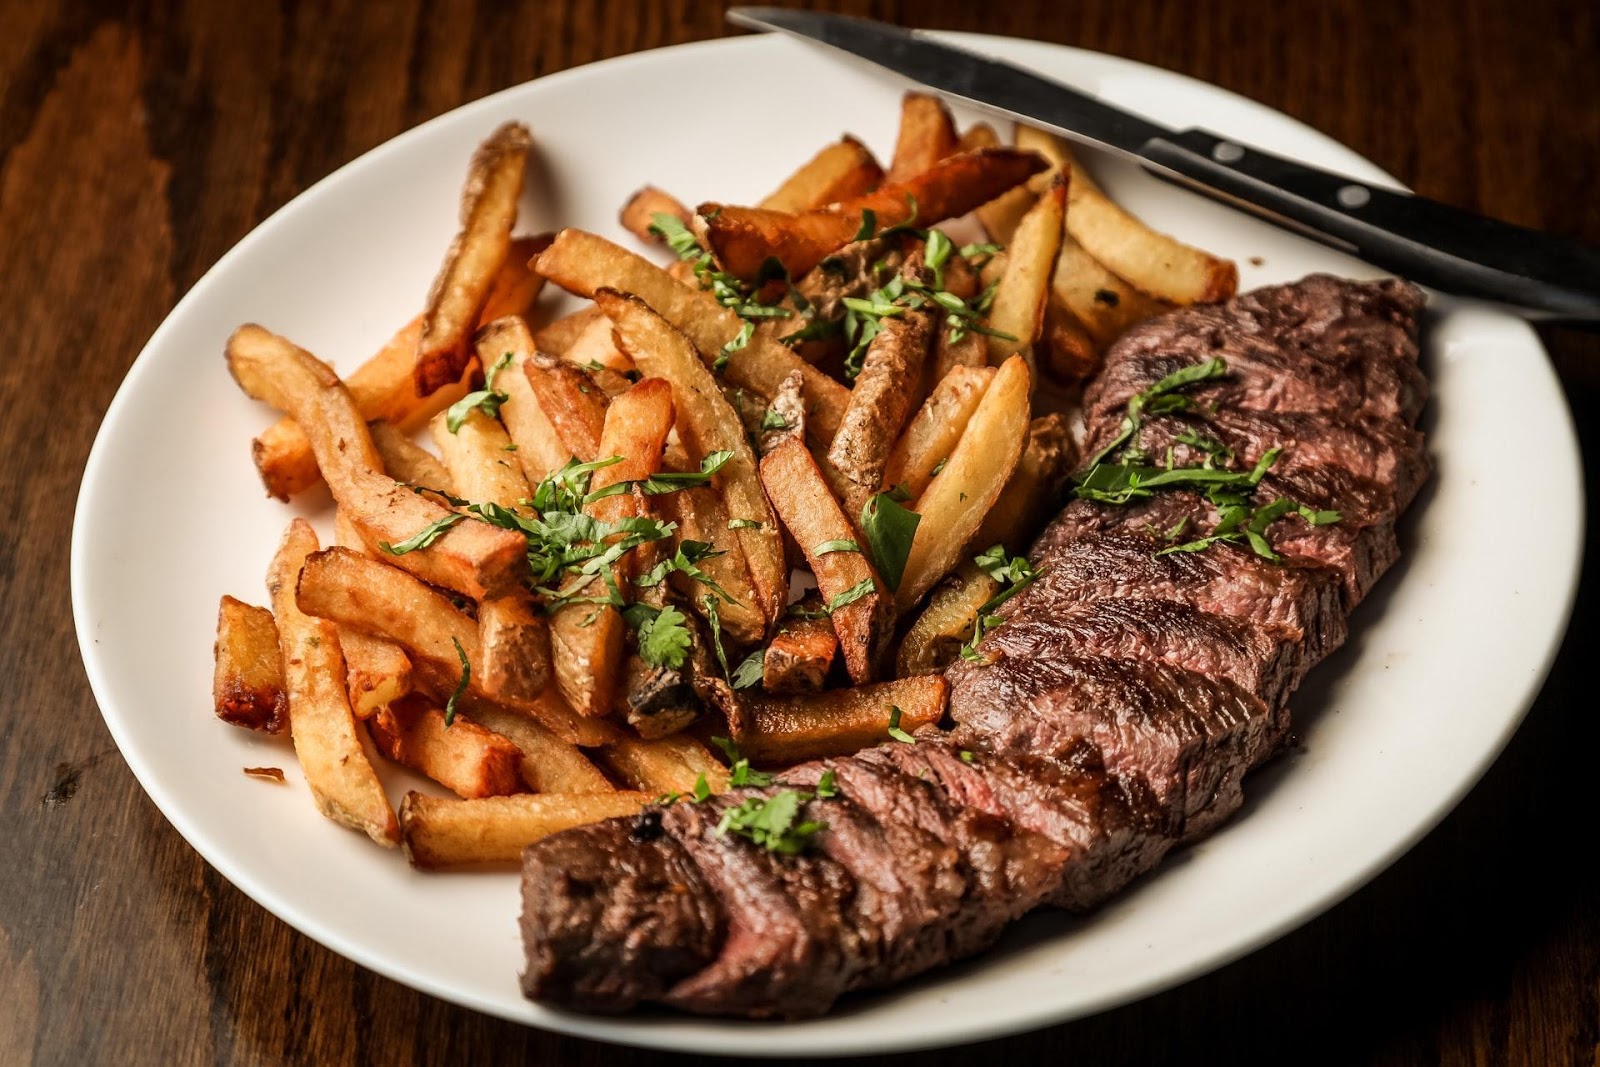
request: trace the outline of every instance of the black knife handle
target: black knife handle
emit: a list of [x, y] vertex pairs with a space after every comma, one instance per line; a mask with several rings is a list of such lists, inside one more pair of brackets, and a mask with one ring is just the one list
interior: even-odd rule
[[1139, 153], [1143, 158], [1174, 173], [1158, 175], [1196, 187], [1199, 191], [1301, 224], [1311, 235], [1420, 283], [1450, 292], [1516, 305], [1538, 312], [1540, 318], [1590, 326], [1600, 323], [1600, 249], [1470, 213], [1421, 197], [1389, 190], [1280, 157], [1195, 128], [1150, 140]]

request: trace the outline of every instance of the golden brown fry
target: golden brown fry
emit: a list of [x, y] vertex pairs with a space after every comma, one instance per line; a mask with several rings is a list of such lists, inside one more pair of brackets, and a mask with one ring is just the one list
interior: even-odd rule
[[509, 353], [513, 364], [497, 375], [496, 386], [507, 398], [500, 406], [500, 420], [516, 449], [513, 453], [528, 483], [534, 486], [566, 463], [570, 456], [543, 409], [524, 369], [534, 355], [534, 342], [525, 321], [519, 317], [512, 316], [492, 321], [478, 332], [476, 342], [480, 362], [487, 356], [491, 366]]
[[880, 480], [883, 489], [899, 485], [914, 499], [921, 495], [933, 477], [935, 469], [951, 455], [964, 429], [996, 373], [993, 368], [956, 366], [942, 378], [894, 446]]
[[1056, 378], [1068, 383], [1080, 381], [1094, 374], [1100, 365], [1100, 348], [1071, 309], [1060, 298], [1059, 290], [1052, 290], [1047, 301], [1044, 327], [1041, 343], [1036, 349], [1042, 349], [1044, 366]]
[[1041, 336], [1053, 269], [1062, 238], [1067, 191], [1065, 178], [1057, 176], [1020, 223], [1008, 249], [1005, 271], [996, 290], [987, 325], [996, 333], [987, 334], [989, 363], [997, 367], [1011, 356], [1020, 352], [1030, 357], [1033, 343]]
[[519, 771], [522, 756], [518, 747], [502, 736], [460, 717], [447, 724], [445, 711], [424, 698], [413, 694], [381, 710], [369, 722], [369, 729], [379, 751], [388, 758], [414, 770], [466, 798], [498, 796], [521, 792], [523, 785]]
[[868, 346], [846, 413], [827, 455], [828, 465], [841, 477], [834, 483], [841, 491], [841, 499], [847, 515], [859, 515], [866, 502], [881, 487], [888, 458], [916, 400], [925, 363], [934, 340], [935, 320], [932, 314], [922, 311], [909, 311], [900, 316], [883, 318], [880, 330]]
[[928, 225], [963, 215], [1024, 180], [1047, 165], [1037, 154], [998, 147], [950, 156], [905, 182], [885, 184], [874, 192], [836, 204], [830, 209], [794, 214], [708, 203], [696, 208], [695, 226], [725, 271], [743, 279], [755, 278], [768, 258], [775, 258], [796, 279], [861, 231], [864, 211], [873, 211], [879, 230], [911, 221], [912, 202], [916, 203], [916, 225]]
[[900, 708], [898, 727], [910, 735], [923, 726], [937, 723], [944, 715], [948, 690], [946, 681], [940, 676], [923, 676], [803, 696], [750, 698], [754, 727], [740, 743], [741, 754], [757, 763], [787, 763], [806, 759], [851, 754], [865, 747], [886, 741], [893, 708]]
[[592, 305], [586, 305], [578, 310], [551, 321], [533, 334], [534, 345], [539, 351], [555, 355], [563, 355], [583, 332], [591, 327], [596, 321], [604, 318], [600, 310]]
[[1062, 242], [1052, 279], [1053, 297], [1063, 304], [1091, 337], [1098, 352], [1102, 352], [1128, 329], [1142, 321], [1169, 310], [1168, 305], [1147, 296], [1122, 280], [1099, 263], [1070, 235], [1066, 235]]
[[[813, 692], [823, 688], [838, 646], [837, 635], [830, 619], [799, 616], [786, 620], [766, 648], [762, 662], [763, 669], [762, 686], [767, 692], [775, 694]], [[813, 595], [801, 601], [799, 606], [803, 612], [820, 612], [823, 602], [820, 597]]]
[[[345, 659], [347, 687], [353, 712], [358, 718], [367, 719], [376, 711], [412, 690], [412, 663], [400, 645], [383, 638], [342, 624], [339, 628], [339, 643]], [[335, 540], [339, 545], [361, 553], [368, 553], [360, 533], [346, 511], [338, 509], [335, 516]]]
[[679, 200], [653, 185], [645, 185], [633, 194], [620, 210], [619, 219], [621, 225], [640, 240], [652, 243], [662, 243], [662, 237], [651, 230], [655, 214], [667, 214], [687, 225], [691, 217], [690, 211]]
[[222, 720], [239, 726], [271, 733], [279, 733], [285, 724], [287, 705], [277, 629], [271, 611], [224, 595], [219, 603], [213, 688], [215, 714]]
[[569, 457], [592, 458], [596, 456], [605, 420], [608, 397], [586, 372], [562, 360], [536, 353], [522, 367], [544, 414], [555, 431]]
[[598, 373], [602, 369], [615, 372], [626, 372], [634, 369], [631, 360], [615, 341], [613, 323], [597, 310], [597, 314], [588, 327], [575, 337], [570, 345], [560, 354], [562, 359], [587, 371]]
[[[397, 480], [413, 486], [423, 486], [453, 495], [456, 493], [455, 484], [449, 473], [439, 459], [414, 442], [411, 436], [383, 420], [369, 422], [369, 430], [382, 462], [384, 471]], [[347, 547], [359, 547], [353, 543]]]
[[526, 707], [540, 698], [552, 676], [550, 623], [527, 594], [511, 594], [482, 601], [478, 607], [480, 655], [474, 666], [481, 679], [481, 690], [492, 699]]
[[[728, 511], [720, 493], [710, 485], [681, 490], [655, 498], [654, 504], [663, 519], [676, 523], [672, 546], [674, 551], [686, 541], [708, 543], [721, 555], [708, 556], [697, 566], [732, 598], [732, 602], [719, 602], [718, 611], [722, 628], [739, 644], [752, 644], [762, 640], [768, 624], [763, 602], [752, 581], [737, 529], [730, 529]], [[696, 580], [680, 572], [674, 572], [669, 579], [673, 587], [690, 604], [707, 592]]]
[[743, 425], [687, 337], [640, 299], [603, 289], [594, 298], [615, 324], [623, 346], [642, 372], [672, 381], [678, 433], [691, 455], [708, 456], [721, 450], [733, 453], [715, 477], [732, 519], [754, 522], [735, 531], [767, 621], [775, 620], [787, 604], [788, 578], [781, 541]]
[[650, 800], [645, 794], [630, 792], [570, 794], [523, 794], [467, 800], [432, 797], [410, 791], [401, 803], [400, 822], [403, 849], [411, 865], [425, 870], [471, 865], [516, 863], [525, 847], [553, 833], [614, 817], [636, 814]]
[[1023, 552], [1033, 540], [1043, 524], [1058, 508], [1057, 490], [1074, 465], [1075, 449], [1065, 416], [1057, 411], [1031, 420], [1024, 447], [1012, 475], [988, 512], [969, 546], [970, 552], [980, 552], [998, 543], [1014, 554]]
[[944, 467], [911, 507], [922, 516], [896, 596], [896, 607], [903, 613], [955, 566], [1018, 462], [1029, 425], [1031, 377], [1024, 359], [1014, 355], [1000, 367]]
[[[527, 512], [519, 502], [531, 496], [530, 488], [508, 432], [499, 420], [478, 408], [469, 410], [454, 431], [450, 429], [448, 412], [437, 416], [430, 425], [430, 432], [454, 487], [453, 494], [474, 502], [491, 502], [511, 510]], [[518, 373], [516, 366], [506, 366], [494, 375], [496, 386]]]
[[334, 624], [304, 614], [296, 602], [297, 577], [305, 560], [318, 549], [317, 535], [303, 518], [290, 523], [269, 570], [267, 584], [278, 629], [292, 741], [307, 783], [321, 813], [335, 822], [365, 832], [374, 842], [393, 848], [400, 838], [395, 816], [359, 739], [344, 685], [344, 665]]
[[[690, 338], [705, 363], [715, 362], [724, 345], [738, 337], [743, 323], [732, 310], [720, 306], [710, 293], [687, 286], [647, 260], [593, 234], [569, 228], [558, 234], [550, 249], [540, 256], [537, 269], [555, 284], [577, 295], [592, 298], [599, 288], [610, 288], [636, 296]], [[790, 373], [799, 370], [804, 378], [812, 444], [825, 448], [838, 426], [849, 397], [849, 389], [816, 368], [810, 366], [777, 339], [758, 329], [745, 347], [731, 354], [720, 376], [727, 383], [770, 399]]]
[[[612, 792], [616, 788], [605, 776], [573, 743], [558, 736], [538, 719], [520, 711], [470, 699], [464, 702], [464, 717], [510, 740], [522, 753], [519, 768], [522, 780], [531, 791], [544, 793], [573, 793]], [[554, 694], [547, 694], [539, 708], [545, 718], [559, 718], [550, 709], [560, 698]], [[570, 719], [578, 719], [569, 709], [564, 709], [563, 714]], [[607, 740], [614, 740], [617, 735], [611, 732]]]
[[801, 442], [790, 440], [762, 459], [761, 478], [785, 526], [804, 553], [817, 581], [820, 596], [831, 611], [831, 617], [850, 676], [858, 684], [870, 681], [876, 674], [895, 622], [891, 595], [859, 546], [854, 550], [834, 550], [830, 542], [856, 542], [856, 530], [829, 491], [815, 460]]
[[454, 523], [427, 546], [393, 557], [396, 564], [430, 583], [478, 599], [518, 587], [526, 566], [526, 539], [518, 534], [479, 522], [449, 520], [452, 513], [386, 476], [367, 427], [348, 392], [331, 370], [307, 352], [255, 325], [241, 326], [228, 341], [227, 356], [230, 370], [246, 393], [291, 415], [307, 434], [318, 463], [340, 508], [346, 510], [370, 548], [398, 545], [440, 521]]
[[826, 147], [794, 173], [773, 193], [758, 203], [758, 208], [788, 212], [802, 212], [816, 209], [869, 192], [883, 181], [883, 170], [869, 150], [853, 137], [847, 135]]
[[951, 115], [942, 100], [931, 95], [914, 91], [906, 93], [903, 99], [901, 117], [896, 146], [886, 181], [892, 183], [903, 183], [924, 172], [957, 150], [958, 140]]
[[675, 793], [693, 796], [702, 777], [711, 793], [721, 793], [727, 788], [728, 770], [697, 740], [681, 733], [652, 740], [624, 737], [602, 749], [599, 755], [627, 787], [652, 796]]
[[1000, 590], [1000, 583], [981, 571], [969, 559], [934, 590], [927, 605], [903, 638], [897, 658], [897, 674], [902, 678], [939, 674], [959, 657], [961, 647], [971, 639], [979, 612]]
[[528, 316], [546, 281], [531, 268], [531, 260], [551, 244], [553, 233], [512, 239], [505, 261], [495, 278], [482, 311], [477, 320], [480, 325], [508, 315]]
[[755, 422], [755, 431], [758, 435], [760, 452], [764, 455], [791, 438], [804, 442], [806, 435], [806, 408], [804, 400], [804, 378], [797, 372], [788, 376]]
[[531, 139], [528, 129], [520, 123], [507, 123], [498, 128], [474, 153], [463, 190], [460, 213], [461, 225], [429, 293], [413, 371], [416, 394], [425, 397], [459, 379], [472, 357], [472, 338], [496, 278], [511, 251], [511, 231], [515, 223]]
[[[1009, 244], [1017, 226], [1036, 200], [1036, 194], [1025, 184], [1008, 190], [989, 202], [976, 208], [975, 212], [991, 241], [1003, 245]], [[961, 137], [959, 147], [964, 152], [999, 146], [999, 138], [988, 124], [978, 123], [969, 128]]]

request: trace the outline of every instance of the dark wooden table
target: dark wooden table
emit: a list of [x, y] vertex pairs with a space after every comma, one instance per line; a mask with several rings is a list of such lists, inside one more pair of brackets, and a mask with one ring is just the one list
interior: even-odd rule
[[[67, 534], [81, 470], [100, 418], [131, 360], [175, 302], [215, 260], [274, 209], [346, 161], [434, 115], [508, 85], [608, 56], [727, 33], [716, 3], [487, 3], [81, 4], [10, 0], [0, 5], [0, 808], [0, 1063], [644, 1062], [649, 1055], [548, 1035], [459, 1009], [370, 974], [289, 929], [211, 871], [144, 797], [104, 729], [78, 659], [68, 597]], [[1589, 674], [1600, 627], [1589, 573], [1566, 647], [1526, 725], [1482, 784], [1427, 841], [1348, 902], [1254, 956], [1161, 996], [1054, 1030], [917, 1058], [920, 1063], [1186, 1061], [1557, 1064], [1600, 1062], [1600, 889], [1581, 873], [1594, 840], [1591, 786], [1600, 731]], [[895, 21], [1043, 38], [1127, 56], [1210, 80], [1309, 121], [1433, 197], [1600, 243], [1600, 10], [1584, 0], [1460, 0], [1294, 4], [923, 0], [843, 5]], [[1600, 442], [1600, 342], [1580, 334], [1547, 333], [1586, 445]], [[1506, 500], [1506, 521], [1538, 522], [1539, 501]], [[155, 485], [181, 522], [183, 487]]]

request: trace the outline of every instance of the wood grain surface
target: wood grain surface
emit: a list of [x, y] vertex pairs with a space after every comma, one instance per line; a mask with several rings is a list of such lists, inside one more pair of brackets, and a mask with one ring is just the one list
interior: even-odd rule
[[[245, 2], [163, 0], [101, 4], [0, 1], [0, 811], [0, 1064], [638, 1063], [657, 1057], [532, 1031], [454, 1007], [369, 973], [288, 928], [212, 872], [145, 798], [104, 729], [78, 659], [68, 597], [67, 538], [79, 477], [98, 423], [128, 365], [174, 303], [216, 259], [277, 207], [343, 163], [420, 122], [505, 86], [605, 57], [727, 33], [717, 3]], [[1551, 1064], [1600, 1063], [1600, 893], [1583, 857], [1595, 847], [1590, 791], [1600, 738], [1590, 658], [1600, 630], [1590, 571], [1567, 644], [1536, 707], [1502, 759], [1448, 820], [1387, 873], [1328, 914], [1232, 966], [1149, 1000], [1056, 1029], [907, 1060], [920, 1064], [1185, 1062]], [[917, 0], [840, 6], [902, 23], [1036, 37], [1106, 51], [1198, 76], [1274, 106], [1327, 132], [1432, 197], [1600, 243], [1600, 11], [1588, 0], [1405, 0], [1314, 3]], [[1600, 440], [1600, 342], [1582, 334], [1547, 332], [1587, 446]], [[1506, 521], [1538, 522], [1539, 501], [1510, 500]], [[181, 486], [150, 486], [182, 507]], [[1483, 426], [1515, 447], [1515, 428]]]

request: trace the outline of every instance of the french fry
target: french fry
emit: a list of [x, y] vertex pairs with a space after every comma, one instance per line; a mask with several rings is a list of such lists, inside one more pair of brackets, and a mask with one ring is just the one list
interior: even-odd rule
[[971, 639], [978, 614], [986, 603], [999, 593], [1001, 583], [979, 570], [969, 559], [933, 591], [925, 608], [905, 634], [897, 658], [897, 674], [903, 678], [939, 674], [959, 656], [961, 647]]
[[754, 727], [740, 743], [740, 753], [756, 763], [788, 763], [807, 759], [850, 754], [862, 748], [888, 740], [888, 731], [894, 708], [900, 708], [898, 727], [908, 733], [943, 719], [949, 687], [941, 676], [924, 676], [802, 696], [750, 698]]
[[595, 321], [605, 317], [594, 305], [588, 305], [552, 321], [534, 333], [533, 338], [537, 350], [550, 354], [563, 355], [583, 332], [591, 327]]
[[[616, 788], [606, 777], [574, 744], [557, 736], [538, 719], [525, 713], [486, 702], [468, 699], [462, 714], [470, 720], [508, 739], [519, 749], [521, 756], [519, 771], [523, 782], [531, 791], [545, 793], [612, 793]], [[560, 698], [550, 692], [541, 700], [541, 713], [547, 718], [559, 718], [550, 709]], [[568, 718], [577, 718], [568, 708], [563, 713]], [[611, 734], [608, 740], [615, 740], [617, 734]]]
[[[551, 247], [539, 257], [537, 269], [555, 284], [577, 295], [592, 298], [600, 288], [633, 294], [690, 338], [705, 363], [715, 362], [723, 346], [739, 335], [743, 322], [732, 310], [719, 305], [710, 293], [687, 286], [647, 260], [593, 234], [569, 228], [560, 232]], [[849, 399], [849, 389], [816, 368], [810, 366], [779, 341], [759, 329], [744, 348], [732, 353], [721, 373], [723, 381], [770, 399], [788, 375], [797, 370], [804, 376], [812, 444], [825, 448], [836, 430]]]
[[1048, 298], [1041, 344], [1044, 365], [1055, 377], [1066, 382], [1080, 381], [1094, 374], [1100, 364], [1101, 349], [1077, 317], [1061, 298], [1058, 290], [1052, 290]]
[[1218, 302], [1231, 298], [1237, 292], [1238, 272], [1235, 262], [1217, 257], [1153, 230], [1109, 199], [1063, 143], [1061, 147], [1069, 164], [1071, 176], [1066, 230], [1099, 263], [1149, 296], [1176, 305]]
[[401, 845], [410, 864], [421, 869], [440, 869], [462, 866], [515, 863], [526, 846], [554, 833], [614, 817], [636, 814], [651, 799], [642, 793], [626, 792], [570, 794], [523, 794], [467, 800], [432, 797], [410, 791], [402, 801], [400, 812]]
[[496, 319], [479, 330], [476, 341], [480, 362], [487, 356], [491, 366], [509, 352], [513, 363], [496, 377], [496, 386], [507, 398], [500, 406], [500, 420], [515, 448], [514, 455], [529, 485], [536, 485], [567, 462], [571, 456], [544, 412], [525, 369], [535, 350], [535, 343], [525, 321], [517, 316]]
[[[411, 436], [385, 421], [380, 420], [369, 423], [369, 430], [381, 460], [384, 471], [397, 480], [413, 486], [422, 486], [455, 495], [455, 484], [445, 466], [434, 455], [415, 443]], [[353, 544], [348, 547], [359, 547]]]
[[363, 831], [378, 844], [394, 848], [400, 835], [393, 811], [359, 739], [344, 684], [344, 666], [334, 624], [304, 614], [296, 603], [297, 577], [305, 560], [319, 549], [316, 534], [305, 520], [297, 518], [290, 524], [272, 562], [267, 582], [277, 626], [288, 706], [290, 734], [308, 786], [322, 815], [340, 824]]
[[625, 350], [643, 373], [672, 381], [678, 434], [692, 454], [706, 456], [722, 450], [734, 453], [715, 477], [733, 519], [757, 523], [735, 531], [764, 614], [769, 623], [775, 620], [787, 604], [788, 576], [781, 540], [742, 423], [723, 395], [715, 378], [701, 361], [689, 339], [641, 299], [602, 289], [595, 294], [596, 302], [614, 323]]
[[[763, 668], [762, 685], [767, 692], [775, 694], [813, 692], [823, 688], [838, 647], [837, 635], [830, 619], [800, 616], [785, 620], [765, 650], [762, 661]], [[821, 598], [813, 595], [800, 602], [801, 611], [818, 612], [823, 604]]]
[[921, 516], [896, 596], [896, 607], [903, 613], [954, 567], [1016, 466], [1025, 441], [1029, 420], [1031, 377], [1023, 357], [1015, 355], [1002, 364], [969, 421], [945, 466], [911, 507]]
[[[359, 719], [368, 719], [374, 712], [410, 692], [412, 688], [412, 664], [404, 649], [392, 641], [345, 625], [339, 625], [339, 642], [346, 664], [346, 684], [353, 712]], [[339, 509], [335, 515], [335, 539], [337, 544], [358, 552], [368, 552], [359, 532], [346, 511]]]
[[527, 594], [510, 594], [482, 601], [478, 606], [479, 658], [475, 664], [483, 692], [492, 699], [525, 707], [538, 700], [551, 679], [552, 667], [551, 640], [549, 622]]
[[867, 348], [845, 415], [827, 454], [828, 465], [841, 477], [835, 481], [847, 514], [858, 516], [869, 498], [880, 489], [889, 456], [917, 397], [923, 371], [936, 332], [935, 318], [928, 312], [909, 311], [899, 316], [883, 318], [880, 329]]
[[883, 170], [869, 150], [853, 137], [847, 135], [829, 145], [796, 171], [774, 192], [759, 202], [758, 207], [773, 211], [798, 212], [816, 209], [869, 192], [883, 181]]
[[227, 356], [230, 370], [246, 393], [291, 415], [306, 433], [338, 506], [348, 512], [369, 548], [397, 545], [436, 523], [448, 520], [454, 523], [426, 547], [394, 556], [395, 563], [423, 580], [476, 599], [517, 588], [526, 569], [526, 540], [519, 534], [478, 522], [450, 520], [451, 512], [386, 476], [366, 425], [346, 389], [333, 372], [307, 352], [257, 326], [244, 325], [229, 338]]
[[727, 790], [729, 771], [697, 740], [680, 733], [652, 740], [624, 737], [600, 750], [601, 758], [626, 786], [652, 796], [675, 793], [693, 796], [702, 775], [712, 794]]
[[553, 234], [545, 233], [534, 236], [526, 236], [512, 239], [505, 259], [492, 284], [483, 309], [476, 322], [481, 325], [508, 315], [528, 316], [543, 287], [545, 279], [531, 269], [531, 260], [551, 244]]
[[[1025, 184], [1005, 191], [994, 199], [976, 208], [975, 213], [991, 241], [1003, 245], [1009, 244], [1017, 226], [1036, 200], [1036, 194]], [[966, 152], [999, 146], [999, 140], [994, 130], [985, 123], [977, 123], [962, 134], [959, 144], [960, 151]]]
[[599, 310], [588, 327], [575, 337], [572, 342], [560, 355], [567, 362], [592, 372], [603, 369], [619, 372], [626, 372], [634, 369], [631, 360], [616, 343], [612, 323]]
[[[519, 502], [531, 496], [530, 487], [507, 431], [498, 419], [477, 408], [472, 408], [454, 430], [450, 430], [448, 413], [442, 413], [430, 423], [430, 432], [457, 496], [476, 502], [492, 502], [513, 511], [527, 512]], [[495, 384], [518, 373], [514, 366], [507, 366], [495, 375]]]
[[1016, 466], [1001, 492], [988, 512], [969, 546], [970, 552], [982, 552], [998, 542], [1013, 554], [1023, 552], [1047, 518], [1059, 509], [1057, 490], [1074, 465], [1076, 452], [1066, 418], [1058, 411], [1032, 420], [1027, 431], [1027, 438]]
[[379, 711], [369, 722], [369, 729], [378, 750], [386, 757], [420, 773], [465, 798], [498, 796], [521, 792], [523, 784], [520, 775], [521, 752], [510, 740], [460, 717], [447, 724], [445, 711], [426, 699], [413, 694]]
[[[654, 502], [663, 519], [676, 523], [673, 544], [674, 550], [685, 541], [708, 542], [719, 555], [707, 556], [697, 566], [731, 596], [734, 601], [718, 603], [721, 626], [739, 644], [759, 643], [766, 630], [768, 623], [762, 598], [756, 591], [736, 529], [730, 529], [728, 511], [720, 493], [712, 486], [700, 486], [657, 497]], [[704, 591], [692, 577], [675, 571], [668, 579], [681, 596], [692, 604]]]
[[761, 479], [786, 527], [804, 554], [815, 577], [822, 600], [828, 605], [847, 669], [857, 685], [872, 680], [878, 669], [894, 624], [893, 600], [862, 550], [831, 550], [830, 542], [855, 542], [856, 530], [829, 491], [818, 465], [801, 442], [790, 440], [762, 459]]
[[791, 438], [804, 442], [807, 417], [803, 392], [804, 380], [797, 371], [786, 378], [754, 424], [760, 451], [763, 456]]
[[277, 628], [270, 610], [245, 603], [224, 594], [219, 605], [214, 661], [213, 695], [215, 714], [222, 720], [238, 726], [270, 733], [279, 733], [284, 727], [288, 710]]
[[1011, 356], [1020, 352], [1031, 354], [1032, 345], [1041, 335], [1054, 265], [1061, 244], [1067, 195], [1066, 180], [1058, 176], [1021, 221], [1008, 248], [1006, 268], [995, 293], [988, 324], [995, 333], [987, 335], [989, 363], [997, 367]]
[[522, 367], [543, 412], [569, 456], [593, 458], [597, 456], [608, 400], [606, 395], [584, 371], [562, 360], [536, 353]]
[[618, 214], [621, 225], [640, 240], [652, 243], [662, 243], [662, 238], [651, 230], [655, 214], [667, 214], [687, 225], [691, 217], [689, 209], [671, 195], [652, 185], [646, 185], [631, 195]]
[[914, 500], [925, 490], [935, 471], [951, 455], [966, 425], [996, 373], [993, 368], [956, 366], [941, 379], [893, 447], [883, 472], [881, 486], [885, 489], [899, 484]]
[[1112, 273], [1097, 261], [1070, 235], [1064, 235], [1051, 282], [1053, 294], [1072, 314], [1092, 339], [1098, 352], [1102, 352], [1133, 325], [1167, 311], [1169, 306], [1147, 296]]
[[472, 356], [471, 340], [497, 276], [511, 251], [511, 232], [516, 220], [531, 137], [526, 127], [518, 123], [507, 123], [498, 128], [474, 153], [463, 190], [460, 211], [461, 227], [451, 245], [427, 299], [413, 373], [416, 394], [424, 397], [460, 379]]
[[879, 230], [909, 222], [915, 202], [917, 225], [928, 225], [963, 215], [1023, 181], [1047, 165], [1037, 154], [1006, 148], [992, 148], [949, 156], [904, 182], [884, 184], [874, 192], [842, 202], [827, 209], [796, 214], [707, 203], [696, 208], [695, 229], [726, 271], [743, 279], [755, 278], [769, 258], [775, 259], [796, 279], [853, 238], [863, 229], [864, 211], [873, 211]]
[[924, 93], [908, 92], [903, 97], [900, 125], [894, 154], [885, 180], [890, 183], [903, 183], [922, 173], [957, 150], [958, 139], [949, 110], [939, 98]]

